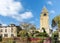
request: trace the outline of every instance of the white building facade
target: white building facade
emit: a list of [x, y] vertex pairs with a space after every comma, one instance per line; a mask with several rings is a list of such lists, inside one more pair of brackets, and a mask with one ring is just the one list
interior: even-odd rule
[[15, 25], [13, 24], [9, 26], [0, 26], [0, 36], [3, 36], [1, 37], [6, 38], [17, 37], [17, 29]]

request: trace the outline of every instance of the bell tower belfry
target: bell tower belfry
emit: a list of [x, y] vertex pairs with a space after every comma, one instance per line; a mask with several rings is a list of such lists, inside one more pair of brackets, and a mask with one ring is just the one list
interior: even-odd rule
[[40, 32], [43, 32], [43, 28], [42, 30], [43, 27], [48, 34], [49, 34], [49, 16], [48, 11], [44, 5], [44, 9], [43, 7], [40, 17]]

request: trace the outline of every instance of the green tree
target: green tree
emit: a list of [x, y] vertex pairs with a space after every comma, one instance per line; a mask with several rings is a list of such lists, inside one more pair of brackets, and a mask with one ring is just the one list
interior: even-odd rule
[[43, 32], [35, 31], [35, 36], [38, 37], [48, 37], [50, 36], [46, 33], [45, 28], [41, 28], [43, 29]]
[[58, 38], [60, 35], [59, 36], [60, 30], [60, 15], [58, 16], [56, 16], [52, 21], [52, 27], [58, 27], [57, 29], [57, 33], [59, 34], [54, 34], [54, 36]]
[[60, 16], [56, 16], [52, 21], [52, 27], [53, 27], [57, 26], [59, 30], [60, 28]]
[[21, 36], [26, 37], [24, 36], [28, 37], [32, 37], [32, 33], [34, 36], [34, 32], [36, 29], [35, 25], [33, 25], [30, 23], [21, 23], [20, 26], [22, 29], [20, 32], [18, 29], [19, 33], [18, 35], [21, 37]]
[[56, 16], [52, 21], [52, 27], [58, 27], [58, 29], [56, 30], [60, 31], [60, 16]]
[[42, 29], [43, 29], [43, 36], [48, 37], [49, 37], [49, 36], [45, 30], [44, 26]]
[[26, 30], [27, 32], [31, 30], [36, 30], [36, 29], [35, 25], [34, 25], [30, 23], [21, 23], [20, 25], [22, 29]]
[[52, 39], [59, 37], [58, 36], [58, 32], [56, 31], [55, 30], [52, 34]]
[[19, 38], [19, 32], [23, 29], [19, 26], [15, 26], [17, 27], [17, 35]]
[[21, 30], [19, 33], [20, 37], [26, 37], [27, 35], [26, 36], [27, 32], [25, 30]]
[[52, 37], [52, 42], [55, 43], [57, 43], [58, 39], [58, 32], [56, 31], [55, 30], [52, 34], [51, 39]]

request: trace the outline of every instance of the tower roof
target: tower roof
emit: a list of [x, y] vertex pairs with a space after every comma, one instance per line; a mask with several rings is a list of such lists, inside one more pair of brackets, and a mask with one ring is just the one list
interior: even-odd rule
[[42, 13], [47, 13], [48, 11], [46, 7], [44, 6], [42, 10]]

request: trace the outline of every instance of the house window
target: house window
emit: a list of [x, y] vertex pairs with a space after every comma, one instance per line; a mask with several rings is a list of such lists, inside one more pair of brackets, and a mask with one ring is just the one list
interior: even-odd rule
[[14, 34], [11, 34], [11, 37], [14, 37]]
[[4, 34], [4, 37], [8, 37], [8, 34]]
[[0, 29], [0, 32], [2, 32], [2, 29]]
[[0, 34], [1, 37], [3, 35], [1, 34]]
[[13, 32], [13, 28], [11, 28], [11, 32]]
[[7, 29], [5, 29], [5, 32], [7, 32]]

